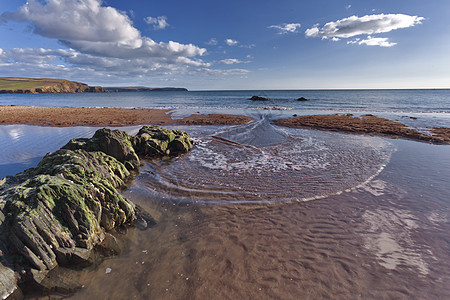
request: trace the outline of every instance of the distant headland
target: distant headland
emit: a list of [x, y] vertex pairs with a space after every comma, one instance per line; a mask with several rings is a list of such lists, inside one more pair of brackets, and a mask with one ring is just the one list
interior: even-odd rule
[[61, 79], [41, 78], [8, 77], [0, 77], [0, 93], [4, 94], [15, 93], [19, 94], [26, 93], [75, 93], [98, 92], [106, 92], [105, 88], [98, 86], [89, 86], [86, 84], [78, 82]]
[[90, 86], [84, 83], [62, 79], [42, 78], [9, 77], [0, 77], [0, 94], [19, 94], [42, 93], [88, 93], [111, 92], [135, 92], [158, 91], [189, 91], [184, 88], [167, 87], [159, 88], [153, 88], [140, 86], [138, 87], [112, 87]]
[[104, 87], [104, 89], [108, 92], [138, 92], [157, 91], [188, 91], [188, 89], [184, 88], [169, 87], [155, 88], [139, 86], [135, 87]]

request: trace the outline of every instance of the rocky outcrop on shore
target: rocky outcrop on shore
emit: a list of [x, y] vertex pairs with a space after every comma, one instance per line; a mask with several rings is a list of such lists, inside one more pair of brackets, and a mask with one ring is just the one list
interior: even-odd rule
[[119, 130], [99, 129], [91, 139], [74, 139], [56, 152], [47, 154], [36, 167], [27, 170], [14, 176], [9, 176], [0, 180], [0, 295], [3, 300], [14, 292], [21, 293], [18, 286], [25, 283], [41, 284], [48, 272], [58, 266], [83, 265], [91, 264], [93, 249], [112, 237], [107, 231], [126, 224], [132, 224], [138, 219], [142, 225], [154, 222], [151, 217], [122, 196], [120, 192], [138, 170], [140, 165], [140, 158], [171, 155], [175, 155], [188, 152], [195, 145], [186, 132], [161, 128], [157, 126], [144, 126], [135, 137]]
[[89, 86], [86, 84], [78, 82], [60, 79], [47, 79], [21, 78], [6, 78], [8, 79], [3, 79], [15, 84], [19, 85], [24, 84], [24, 86], [35, 83], [33, 87], [26, 88], [22, 88], [0, 89], [0, 94], [18, 94], [41, 93], [88, 93], [107, 92], [104, 88], [100, 86]]
[[300, 116], [296, 116], [292, 118], [279, 119], [274, 122], [277, 125], [295, 128], [309, 128], [325, 130], [378, 135], [396, 138], [397, 137], [428, 142], [435, 144], [450, 144], [450, 129], [441, 127], [431, 129], [432, 134], [428, 135], [424, 134], [401, 123], [371, 115], [363, 115], [360, 117], [355, 117], [350, 114], [344, 115], [336, 115], [322, 115]]

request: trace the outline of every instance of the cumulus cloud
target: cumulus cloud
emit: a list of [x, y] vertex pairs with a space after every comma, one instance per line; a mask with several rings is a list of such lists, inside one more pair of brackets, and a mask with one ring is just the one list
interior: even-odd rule
[[351, 40], [353, 41], [348, 41], [347, 44], [354, 44], [371, 46], [390, 47], [394, 46], [398, 43], [389, 42], [389, 40], [388, 38], [384, 38], [378, 37], [380, 38], [376, 38], [369, 36], [368, 37], [368, 38], [363, 40], [359, 39]]
[[272, 25], [267, 28], [272, 28], [277, 30], [278, 32], [278, 34], [297, 33], [299, 28], [301, 27], [301, 24], [297, 23], [282, 23], [284, 24], [276, 25]]
[[34, 27], [34, 32], [42, 36], [64, 40], [95, 42], [112, 42], [119, 43], [133, 47], [140, 46], [141, 34], [132, 24], [127, 15], [111, 7], [102, 7], [99, 0], [62, 1], [54, 0], [45, 0], [44, 4], [35, 0], [29, 0], [26, 4], [22, 6], [15, 12], [8, 12], [1, 14], [5, 20], [24, 21], [31, 23]]
[[229, 46], [236, 46], [239, 42], [236, 40], [234, 40], [229, 38], [225, 40], [225, 43]]
[[[238, 76], [248, 73], [246, 69], [239, 69], [217, 70], [212, 68], [212, 64], [199, 58], [205, 54], [206, 50], [193, 44], [184, 44], [173, 41], [159, 42], [142, 35], [140, 31], [134, 27], [132, 22], [125, 12], [119, 11], [115, 8], [103, 5], [101, 0], [30, 0], [14, 12], [7, 12], [0, 15], [0, 20], [8, 21], [27, 22], [32, 26], [33, 32], [42, 36], [58, 40], [68, 48], [60, 49], [26, 48], [0, 49], [0, 66], [4, 75], [15, 76], [59, 77], [76, 80], [88, 80], [95, 82], [123, 82], [125, 78], [154, 78], [159, 81], [189, 74], [207, 74], [211, 76]], [[157, 18], [155, 24], [153, 19], [145, 18], [148, 22], [162, 28], [167, 23], [167, 19]], [[228, 45], [236, 46], [239, 42], [232, 39], [226, 39]], [[241, 61], [230, 59], [221, 62], [225, 64], [233, 64]], [[217, 44], [217, 39], [211, 39], [209, 44]]]
[[167, 17], [165, 16], [159, 16], [155, 18], [151, 17], [148, 17], [143, 20], [148, 24], [151, 25], [153, 24], [153, 28], [156, 30], [159, 30], [164, 29], [169, 26], [169, 23], [167, 21]]
[[307, 37], [319, 37], [326, 39], [335, 37], [338, 38], [348, 38], [360, 35], [368, 34], [369, 35], [373, 34], [390, 32], [390, 31], [398, 29], [411, 27], [421, 23], [425, 19], [422, 17], [405, 15], [403, 14], [380, 14], [376, 15], [368, 15], [361, 17], [353, 16], [333, 22], [328, 22], [320, 29], [318, 24], [308, 29], [304, 32]]
[[69, 47], [84, 53], [100, 56], [133, 59], [137, 58], [166, 57], [185, 57], [202, 56], [207, 50], [191, 44], [183, 44], [171, 41], [167, 43], [161, 42], [157, 43], [148, 37], [143, 37], [140, 32], [134, 26], [126, 14], [111, 7], [102, 6], [101, 0], [46, 0], [42, 3], [35, 0], [30, 0], [15, 12], [7, 12], [2, 14], [2, 18], [8, 20], [29, 22], [32, 26], [35, 33], [45, 37], [56, 38]]
[[15, 48], [8, 51], [4, 51], [3, 57], [13, 63], [33, 63], [37, 64], [50, 63], [57, 61], [61, 61], [65, 63], [80, 66], [90, 67], [103, 71], [116, 69], [122, 71], [129, 71], [133, 69], [137, 69], [156, 70], [156, 69], [179, 70], [188, 67], [210, 67], [211, 64], [198, 59], [183, 57], [160, 57], [151, 59], [141, 58], [132, 60], [126, 59], [94, 56], [90, 54], [82, 53], [72, 49], [61, 49], [25, 48]]

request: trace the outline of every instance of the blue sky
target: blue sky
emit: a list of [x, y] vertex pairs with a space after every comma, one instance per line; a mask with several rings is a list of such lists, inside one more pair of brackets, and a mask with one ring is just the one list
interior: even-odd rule
[[131, 85], [187, 87], [192, 90], [203, 89], [333, 89], [356, 88], [450, 88], [450, 0], [425, 1], [412, 0], [406, 1], [345, 1], [333, 0], [301, 1], [297, 0], [237, 1], [188, 1], [168, 0], [164, 1], [110, 0], [7, 0], [0, 3], [0, 76], [54, 77], [80, 81], [93, 85]]

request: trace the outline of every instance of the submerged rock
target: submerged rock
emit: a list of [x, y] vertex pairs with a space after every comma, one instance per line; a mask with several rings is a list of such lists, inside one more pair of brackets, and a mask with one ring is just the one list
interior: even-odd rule
[[[138, 155], [151, 156], [171, 155], [188, 152], [195, 144], [184, 131], [166, 129], [155, 126], [144, 126], [134, 138], [121, 130], [99, 129], [91, 139], [74, 139], [56, 152], [47, 154], [36, 167], [13, 176], [6, 177], [0, 180], [0, 294], [3, 300], [17, 289], [17, 281], [22, 282], [30, 281], [40, 284], [49, 271], [59, 265], [88, 265], [91, 261], [91, 253], [95, 246], [101, 244], [103, 251], [107, 252], [104, 245], [113, 245], [107, 231], [125, 224], [132, 224], [138, 219], [139, 227], [149, 227], [154, 224], [153, 218], [123, 197], [120, 193], [134, 172], [138, 170], [140, 164]], [[109, 242], [102, 243], [106, 236]], [[112, 253], [118, 250], [113, 247]]]

